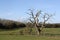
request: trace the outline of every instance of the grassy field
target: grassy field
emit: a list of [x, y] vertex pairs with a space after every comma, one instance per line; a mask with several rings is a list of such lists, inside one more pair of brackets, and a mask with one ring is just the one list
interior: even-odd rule
[[[60, 28], [44, 28], [41, 35], [37, 36], [38, 35], [19, 35], [19, 31], [22, 29], [13, 30], [5, 31], [0, 30], [0, 40], [60, 40]], [[14, 34], [16, 35], [11, 35]], [[18, 34], [18, 35], [17, 36], [17, 34]]]
[[53, 36], [55, 37], [51, 36], [33, 36], [29, 35], [31, 36], [24, 35], [26, 36], [22, 35], [0, 35], [0, 40], [60, 40], [60, 37], [58, 36]]

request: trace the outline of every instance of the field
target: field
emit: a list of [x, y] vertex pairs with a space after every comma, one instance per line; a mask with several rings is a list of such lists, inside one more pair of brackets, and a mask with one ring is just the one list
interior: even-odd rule
[[[19, 35], [19, 33], [20, 29], [12, 30], [6, 31], [2, 30], [4, 31], [0, 30], [0, 40], [60, 40], [60, 28], [44, 28], [41, 34], [42, 35], [36, 36], [38, 35]], [[14, 35], [13, 36], [13, 34], [14, 34]]]

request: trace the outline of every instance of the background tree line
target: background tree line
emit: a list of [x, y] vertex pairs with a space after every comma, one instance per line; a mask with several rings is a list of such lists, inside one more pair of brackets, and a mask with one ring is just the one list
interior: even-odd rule
[[10, 29], [21, 28], [26, 27], [26, 25], [24, 23], [15, 21], [10, 20], [0, 19], [0, 29]]
[[[18, 28], [31, 27], [32, 25], [32, 23], [28, 22], [29, 23], [24, 23], [15, 21], [9, 20], [4, 20], [0, 19], [0, 29], [13, 29]], [[60, 28], [60, 23], [54, 23], [52, 24], [45, 24], [45, 28]], [[43, 24], [39, 23], [39, 27], [41, 27], [41, 25]]]

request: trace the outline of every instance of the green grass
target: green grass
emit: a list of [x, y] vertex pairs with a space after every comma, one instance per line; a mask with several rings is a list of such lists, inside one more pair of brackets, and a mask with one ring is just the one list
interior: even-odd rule
[[50, 37], [52, 36], [35, 36], [27, 35], [29, 36], [25, 35], [0, 35], [0, 40], [60, 40], [60, 36], [58, 37], [59, 36], [52, 37], [54, 36]]
[[[18, 29], [14, 30], [4, 31], [0, 30], [0, 40], [60, 40], [60, 28], [45, 28], [42, 30], [42, 34], [38, 36], [36, 35], [19, 35], [19, 31], [23, 29]], [[15, 34], [16, 35], [11, 35], [11, 34]], [[5, 34], [6, 34], [6, 35], [5, 36]], [[18, 34], [18, 35], [17, 36], [17, 34]]]

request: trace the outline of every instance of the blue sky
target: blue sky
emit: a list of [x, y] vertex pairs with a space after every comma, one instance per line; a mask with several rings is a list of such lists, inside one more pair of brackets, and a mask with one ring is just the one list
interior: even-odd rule
[[59, 20], [60, 14], [60, 0], [0, 0], [0, 18], [4, 19], [15, 20], [19, 21], [20, 19], [20, 21], [25, 20], [26, 20], [26, 19], [28, 15], [25, 13], [29, 11], [26, 11], [31, 8], [41, 10], [44, 12], [51, 13], [55, 13], [55, 15], [53, 21], [55, 23], [60, 23], [60, 18]]

